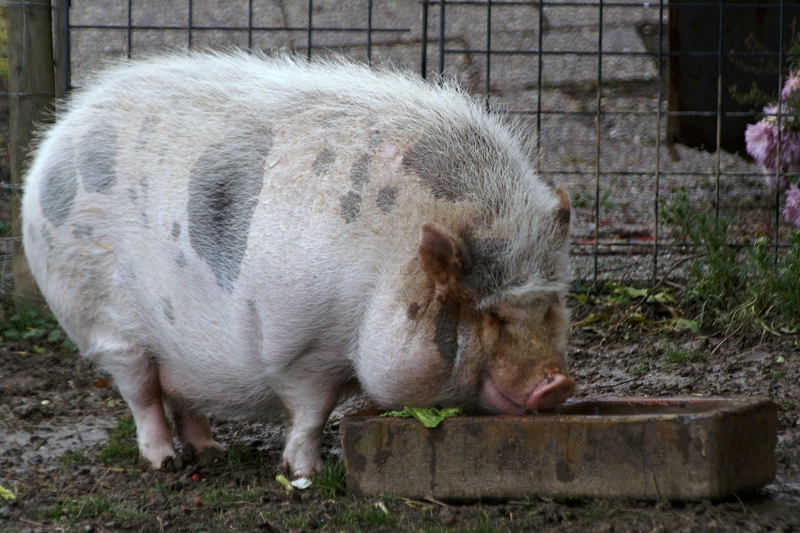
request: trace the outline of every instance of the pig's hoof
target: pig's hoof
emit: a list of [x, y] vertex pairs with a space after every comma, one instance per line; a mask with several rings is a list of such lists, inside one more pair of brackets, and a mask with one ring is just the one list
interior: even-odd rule
[[174, 456], [169, 456], [164, 458], [160, 464], [156, 469], [163, 472], [175, 472], [179, 470], [183, 467], [183, 463], [181, 458]]
[[311, 478], [316, 474], [320, 472], [322, 468], [322, 464], [321, 459], [312, 460], [301, 463], [293, 463], [284, 458], [283, 471], [292, 480], [297, 480], [303, 478]]
[[212, 444], [203, 447], [198, 450], [193, 444], [189, 443], [184, 445], [181, 454], [181, 458], [185, 465], [192, 464], [198, 464], [202, 466], [206, 466], [214, 464], [223, 458], [225, 454], [224, 448], [216, 442]]

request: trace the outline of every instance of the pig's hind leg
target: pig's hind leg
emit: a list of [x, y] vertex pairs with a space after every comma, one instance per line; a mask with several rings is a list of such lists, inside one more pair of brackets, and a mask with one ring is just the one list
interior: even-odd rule
[[171, 396], [165, 396], [165, 404], [169, 410], [177, 431], [179, 439], [183, 448], [181, 457], [190, 463], [197, 461], [202, 464], [207, 464], [220, 457], [224, 454], [224, 448], [214, 440], [210, 425], [205, 415], [191, 408], [178, 398]]
[[140, 453], [155, 469], [159, 469], [173, 462], [178, 463], [162, 402], [162, 394], [157, 365], [154, 359], [143, 347], [130, 343], [106, 338], [99, 342], [93, 342], [92, 352], [99, 353], [101, 366], [112, 375], [119, 391], [132, 413], [137, 428], [137, 441]]

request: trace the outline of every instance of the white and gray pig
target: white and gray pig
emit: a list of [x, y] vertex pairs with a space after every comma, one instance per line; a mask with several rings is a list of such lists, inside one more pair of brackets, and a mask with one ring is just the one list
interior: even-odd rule
[[157, 469], [176, 456], [165, 412], [173, 418], [181, 445], [200, 454], [218, 452], [206, 415], [262, 417], [286, 410], [292, 419], [283, 462], [295, 478], [319, 471], [321, 432], [332, 409], [345, 395], [359, 389], [376, 407], [461, 406], [474, 411], [518, 413], [555, 408], [575, 390], [566, 364], [569, 202], [563, 190], [545, 184], [532, 168], [521, 134], [454, 87], [430, 85], [409, 75], [372, 69], [342, 60], [318, 62], [233, 53], [157, 57], [118, 65], [102, 73], [74, 98], [56, 124], [43, 134], [25, 182], [23, 205], [24, 248], [33, 273], [51, 309], [82, 354], [110, 373], [135, 418], [140, 453]]

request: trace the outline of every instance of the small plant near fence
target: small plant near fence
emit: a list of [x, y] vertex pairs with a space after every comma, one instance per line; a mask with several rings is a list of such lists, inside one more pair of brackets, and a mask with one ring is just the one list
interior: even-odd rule
[[685, 190], [681, 189], [667, 202], [663, 212], [664, 220], [672, 229], [674, 236], [688, 248], [698, 253], [691, 262], [682, 301], [683, 306], [697, 313], [696, 321], [705, 326], [718, 326], [725, 330], [733, 330], [753, 326], [776, 334], [800, 332], [800, 230], [788, 235], [788, 250], [776, 254], [768, 238], [760, 236], [745, 240], [741, 246], [729, 245], [734, 222], [732, 218], [697, 211], [690, 203]]

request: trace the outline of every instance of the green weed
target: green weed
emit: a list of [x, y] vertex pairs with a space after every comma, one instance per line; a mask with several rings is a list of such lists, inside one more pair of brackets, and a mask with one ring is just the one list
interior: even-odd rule
[[205, 503], [218, 506], [227, 506], [239, 503], [257, 501], [261, 496], [261, 494], [252, 490], [239, 491], [235, 492], [219, 488], [207, 487], [202, 489], [201, 494], [202, 501]]
[[239, 444], [232, 444], [228, 449], [222, 459], [227, 469], [233, 471], [241, 470], [254, 467], [263, 460], [257, 448]]
[[59, 465], [63, 468], [68, 468], [76, 466], [88, 462], [88, 458], [83, 450], [70, 450], [62, 455], [59, 460]]
[[717, 218], [690, 205], [685, 190], [681, 189], [666, 203], [662, 213], [677, 240], [697, 255], [688, 268], [689, 277], [681, 304], [697, 313], [696, 320], [701, 326], [720, 324], [732, 327], [756, 325], [769, 332], [778, 329], [795, 330], [800, 323], [800, 231], [789, 234], [787, 251], [776, 254], [770, 242], [764, 237], [745, 239], [741, 246], [731, 246], [733, 219], [722, 216]]
[[91, 495], [82, 500], [68, 500], [54, 506], [51, 510], [46, 513], [48, 517], [53, 519], [65, 516], [70, 519], [85, 518], [94, 518], [106, 514], [112, 514], [115, 506], [108, 499], [107, 495], [101, 493]]
[[79, 519], [94, 518], [105, 516], [114, 517], [125, 522], [129, 525], [134, 522], [147, 521], [147, 514], [137, 509], [118, 504], [110, 500], [105, 493], [91, 494], [80, 500], [66, 500], [55, 505], [42, 513], [42, 517], [57, 521], [63, 517], [73, 522]]
[[13, 311], [4, 322], [0, 323], [0, 343], [15, 342], [25, 340], [44, 342], [61, 345], [63, 351], [67, 353], [73, 353], [78, 350], [73, 343], [67, 339], [59, 327], [54, 314], [43, 315], [38, 308], [17, 302]]
[[387, 512], [377, 506], [370, 506], [365, 508], [358, 506], [349, 506], [341, 510], [331, 519], [330, 524], [335, 527], [355, 526], [359, 529], [377, 527], [396, 528], [399, 524], [399, 520], [396, 515]]
[[284, 526], [291, 529], [307, 530], [306, 526], [315, 521], [314, 517], [309, 512], [301, 511], [295, 514], [281, 514], [279, 516], [282, 521]]
[[346, 473], [344, 464], [341, 460], [331, 463], [326, 463], [323, 467], [322, 471], [314, 478], [314, 485], [321, 490], [326, 498], [340, 497], [346, 495]]
[[501, 528], [497, 523], [485, 514], [483, 514], [478, 518], [476, 526], [473, 533], [498, 533], [505, 530], [505, 528]]
[[618, 178], [617, 176], [612, 178], [610, 183], [601, 196], [599, 202], [600, 207], [606, 210], [612, 210], [616, 205], [614, 202], [610, 201], [610, 198]]
[[135, 423], [132, 417], [123, 417], [118, 417], [117, 424], [110, 432], [108, 440], [98, 453], [98, 458], [105, 466], [114, 463], [135, 464], [138, 460], [139, 455], [136, 440], [136, 430]]
[[588, 208], [593, 205], [593, 198], [591, 194], [587, 192], [577, 192], [572, 195], [570, 203], [573, 208], [579, 209], [583, 209]]
[[114, 508], [114, 513], [116, 517], [127, 524], [134, 522], [145, 522], [148, 518], [147, 513], [135, 508], [122, 506]]
[[157, 480], [154, 483], [152, 488], [149, 492], [163, 495], [168, 496], [177, 492], [175, 485], [162, 483], [161, 481]]
[[642, 356], [631, 369], [631, 373], [635, 376], [639, 376], [645, 373], [649, 370], [650, 366], [650, 358], [647, 356]]
[[[589, 192], [576, 192], [571, 197], [571, 207], [581, 209], [594, 208], [595, 204], [595, 199], [593, 194]], [[614, 177], [599, 198], [599, 206], [605, 210], [611, 210], [617, 205], [610, 200], [613, 190], [618, 178]], [[563, 163], [577, 163], [580, 161], [576, 159], [573, 161], [562, 161]]]

